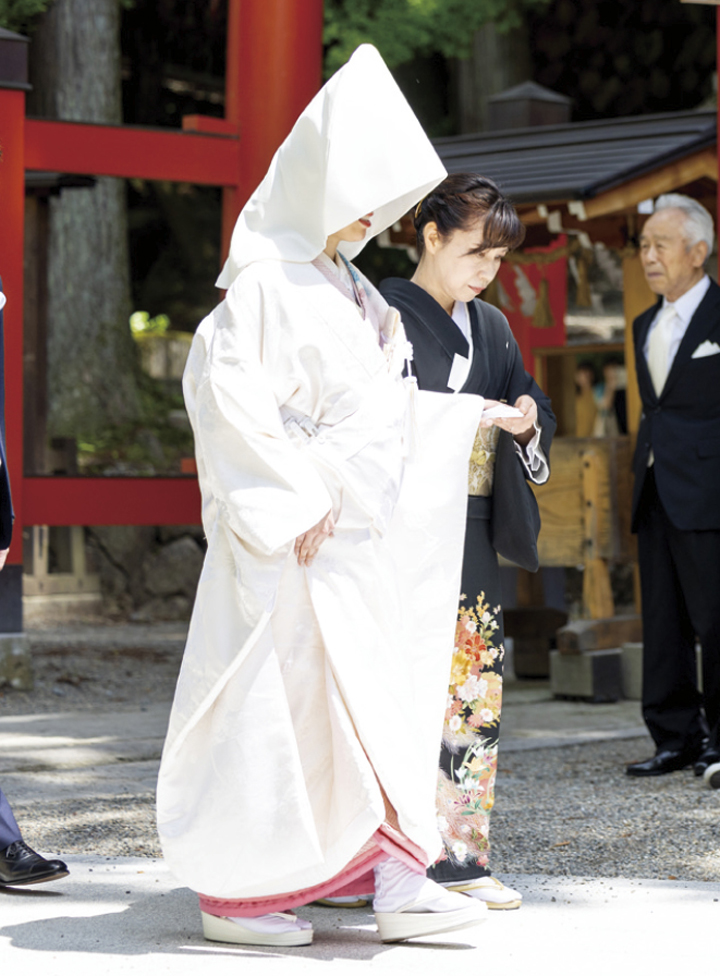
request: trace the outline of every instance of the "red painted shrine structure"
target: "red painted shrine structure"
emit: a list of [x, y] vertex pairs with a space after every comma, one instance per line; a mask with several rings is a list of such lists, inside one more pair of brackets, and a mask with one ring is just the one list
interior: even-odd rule
[[0, 58], [0, 215], [0, 273], [8, 300], [5, 311], [6, 446], [16, 519], [8, 564], [22, 564], [22, 529], [24, 525], [168, 525], [200, 522], [200, 496], [196, 478], [46, 477], [25, 476], [23, 458], [23, 271], [25, 176], [27, 170], [182, 182], [223, 187], [222, 254], [226, 255], [235, 219], [246, 199], [264, 176], [271, 157], [321, 83], [323, 0], [229, 0], [224, 119], [196, 116], [184, 117], [182, 130], [97, 125], [26, 118], [25, 109], [27, 43], [16, 35], [0, 36], [0, 46], [11, 45]]
[[[153, 478], [25, 476], [23, 453], [23, 271], [25, 178], [27, 171], [172, 181], [218, 186], [223, 188], [222, 253], [226, 255], [235, 218], [250, 193], [262, 179], [272, 155], [320, 84], [322, 51], [322, 0], [229, 0], [225, 119], [195, 116], [183, 119], [183, 131], [145, 129], [127, 126], [105, 126], [32, 119], [25, 117], [25, 94], [27, 45], [24, 39], [0, 31], [0, 215], [0, 273], [8, 300], [5, 310], [6, 443], [16, 516], [14, 538], [9, 560], [20, 595], [23, 526], [164, 525], [199, 523], [200, 499], [196, 477]], [[3, 589], [10, 573], [0, 575], [0, 631], [4, 630], [2, 617]], [[567, 536], [567, 513], [562, 509], [561, 531]], [[720, 6], [720, 0], [682, 0]], [[579, 518], [579, 547], [583, 544], [583, 518]], [[14, 44], [16, 50], [8, 55], [7, 44]], [[720, 65], [720, 33], [718, 29], [718, 61]]]

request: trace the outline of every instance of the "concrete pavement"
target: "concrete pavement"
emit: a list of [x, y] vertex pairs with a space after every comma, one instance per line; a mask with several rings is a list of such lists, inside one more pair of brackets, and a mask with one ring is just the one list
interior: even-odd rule
[[402, 945], [381, 945], [368, 910], [341, 911], [311, 907], [299, 911], [315, 925], [314, 945], [295, 949], [241, 948], [206, 942], [202, 937], [196, 899], [187, 889], [178, 888], [159, 860], [127, 858], [100, 861], [90, 856], [75, 857], [69, 879], [41, 888], [0, 891], [0, 964], [3, 973], [64, 976], [171, 973], [175, 976], [222, 976], [321, 973], [330, 962], [338, 973], [369, 971], [400, 976], [434, 976], [454, 971], [481, 976], [571, 976], [577, 972], [623, 976], [665, 976], [674, 972], [712, 972], [717, 956], [714, 934], [720, 925], [720, 885], [666, 881], [637, 881], [523, 876], [505, 878], [525, 893], [525, 903], [519, 911], [490, 913], [487, 922], [477, 928]]
[[[663, 976], [681, 968], [686, 971], [712, 968], [717, 955], [712, 935], [720, 928], [720, 884], [520, 875], [502, 878], [525, 893], [521, 911], [490, 913], [485, 924], [473, 930], [396, 946], [383, 946], [377, 939], [371, 915], [366, 910], [340, 911], [310, 907], [300, 912], [316, 926], [315, 944], [307, 948], [277, 950], [223, 946], [203, 940], [195, 896], [175, 883], [158, 858], [70, 856], [71, 876], [55, 884], [21, 889], [0, 889], [0, 973], [81, 976], [85, 973], [122, 974], [267, 974], [321, 971], [331, 962], [340, 973], [367, 969], [390, 974], [439, 974], [451, 971], [494, 976], [569, 976], [579, 970], [591, 975], [610, 972], [617, 976]], [[106, 710], [0, 717], [0, 780], [15, 802], [40, 810], [54, 801], [95, 796], [147, 797], [152, 793], [168, 715], [169, 703], [152, 703], [140, 709]], [[621, 738], [646, 737], [636, 701], [604, 705], [552, 701], [546, 683], [508, 684], [503, 709], [502, 753]], [[198, 856], [221, 857], [210, 840]]]

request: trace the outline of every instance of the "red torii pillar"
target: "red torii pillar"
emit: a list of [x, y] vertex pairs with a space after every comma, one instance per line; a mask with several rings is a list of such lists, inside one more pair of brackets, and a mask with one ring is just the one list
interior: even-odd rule
[[[0, 179], [0, 273], [4, 292], [9, 298], [4, 310], [5, 433], [6, 456], [11, 483], [20, 487], [23, 473], [23, 378], [22, 374], [23, 354], [24, 192], [25, 94], [29, 87], [27, 83], [27, 39], [0, 29]], [[16, 522], [8, 562], [0, 578], [0, 633], [16, 633], [22, 630], [22, 490], [13, 493]]]
[[[153, 496], [140, 517], [144, 525], [189, 521], [199, 501], [196, 487], [189, 498], [187, 479], [176, 482], [178, 498], [173, 500], [173, 479], [93, 479], [97, 485], [81, 484], [89, 479], [55, 479], [23, 478], [23, 315], [24, 177], [25, 167], [43, 169], [51, 157], [54, 169], [62, 170], [62, 157], [72, 173], [89, 171], [96, 175], [190, 180], [183, 165], [186, 145], [197, 173], [198, 153], [213, 152], [199, 134], [239, 135], [239, 153], [229, 143], [217, 167], [211, 154], [199, 180], [224, 186], [222, 245], [223, 260], [238, 211], [261, 179], [272, 156], [301, 111], [316, 92], [321, 81], [323, 0], [229, 0], [225, 119], [194, 117], [184, 120], [183, 128], [197, 133], [194, 144], [168, 129], [159, 132], [65, 123], [25, 122], [25, 92], [27, 86], [27, 39], [0, 29], [0, 205], [0, 273], [8, 300], [5, 315], [6, 445], [16, 519], [8, 566], [0, 576], [0, 633], [9, 630], [7, 608], [12, 605], [12, 619], [20, 619], [23, 514], [38, 524], [138, 524], [137, 505], [131, 517], [123, 517], [121, 499]], [[88, 150], [83, 163], [76, 163], [78, 138]], [[238, 159], [229, 177], [224, 176], [230, 155]], [[146, 154], [129, 151], [142, 143]], [[97, 161], [96, 173], [87, 161], [90, 156]], [[216, 179], [209, 175], [217, 169], [223, 174]], [[69, 504], [74, 491], [79, 503]], [[155, 481], [158, 491], [149, 491]]]
[[244, 203], [263, 178], [274, 153], [287, 135], [299, 115], [320, 87], [322, 66], [323, 0], [230, 0], [228, 20], [225, 119], [239, 133], [241, 141], [240, 166], [237, 188], [225, 189], [223, 197], [223, 255], [227, 253], [234, 223]]

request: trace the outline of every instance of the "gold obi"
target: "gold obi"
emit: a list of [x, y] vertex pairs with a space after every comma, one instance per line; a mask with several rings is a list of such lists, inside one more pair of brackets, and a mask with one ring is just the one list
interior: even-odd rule
[[492, 494], [497, 443], [499, 438], [500, 428], [494, 425], [487, 428], [479, 426], [470, 457], [468, 485], [468, 494], [474, 496], [488, 496]]

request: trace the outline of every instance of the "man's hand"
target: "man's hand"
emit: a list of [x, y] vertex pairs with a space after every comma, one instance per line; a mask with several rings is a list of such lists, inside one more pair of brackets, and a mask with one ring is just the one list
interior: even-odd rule
[[4, 566], [9, 552], [9, 548], [4, 550], [0, 550], [0, 571]]
[[530, 395], [521, 395], [513, 405], [523, 413], [523, 417], [507, 418], [499, 418], [494, 421], [495, 425], [511, 433], [516, 441], [522, 446], [528, 444], [533, 436], [538, 414], [536, 402]]
[[332, 512], [328, 512], [315, 526], [296, 539], [294, 550], [299, 566], [310, 566], [321, 545], [327, 538], [333, 535], [334, 523]]

